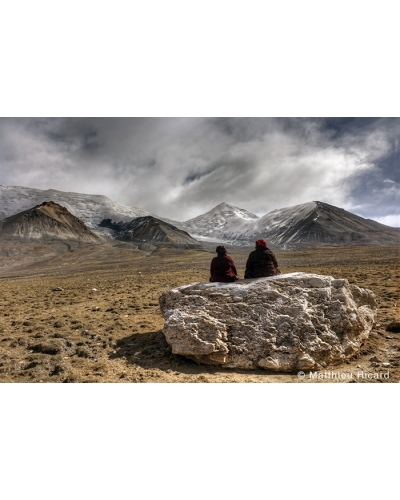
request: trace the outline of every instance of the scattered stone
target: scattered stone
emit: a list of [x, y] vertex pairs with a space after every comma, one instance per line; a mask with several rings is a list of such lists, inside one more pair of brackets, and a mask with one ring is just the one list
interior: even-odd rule
[[78, 347], [76, 351], [76, 355], [79, 357], [85, 358], [89, 358], [92, 356], [92, 352], [89, 348], [85, 347]]
[[380, 363], [383, 361], [381, 360], [377, 357], [373, 357], [369, 359], [370, 362], [379, 363]]
[[394, 333], [400, 333], [400, 322], [398, 321], [391, 321], [386, 327], [386, 331], [388, 331]]
[[53, 334], [53, 338], [58, 339], [66, 339], [64, 338], [68, 337], [68, 333], [64, 332], [56, 332], [54, 333]]
[[317, 369], [344, 362], [359, 351], [362, 341], [367, 337], [374, 326], [377, 309], [376, 298], [372, 291], [349, 285], [348, 280], [301, 272], [250, 280], [242, 280], [232, 283], [196, 283], [168, 291], [161, 295], [159, 301], [165, 321], [163, 332], [174, 354], [181, 354], [200, 363], [219, 365], [228, 368], [253, 369], [259, 368], [286, 372]]
[[52, 291], [62, 291], [64, 290], [60, 287], [55, 287], [57, 288], [53, 288]]
[[390, 363], [388, 362], [384, 362], [383, 364], [382, 362], [382, 367], [390, 367]]
[[40, 352], [46, 354], [52, 355], [61, 354], [67, 354], [71, 355], [75, 353], [76, 349], [75, 348], [75, 344], [71, 342], [64, 339], [50, 339], [38, 344], [31, 345], [30, 348], [35, 352]]

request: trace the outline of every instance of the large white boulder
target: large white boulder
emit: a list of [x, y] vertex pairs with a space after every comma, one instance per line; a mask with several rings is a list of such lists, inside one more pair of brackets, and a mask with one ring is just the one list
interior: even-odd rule
[[292, 371], [317, 369], [342, 362], [358, 351], [363, 339], [367, 338], [375, 323], [376, 311], [376, 298], [372, 291], [350, 285], [346, 279], [337, 279], [327, 276], [299, 272], [264, 278], [241, 280], [231, 283], [195, 283], [168, 291], [161, 295], [159, 301], [165, 321], [163, 332], [174, 353], [182, 355], [201, 363], [218, 365], [229, 368], [252, 369], [261, 368], [277, 371]]

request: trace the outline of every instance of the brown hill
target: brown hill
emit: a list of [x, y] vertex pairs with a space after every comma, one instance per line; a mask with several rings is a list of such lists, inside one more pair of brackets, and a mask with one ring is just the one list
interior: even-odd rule
[[0, 239], [4, 240], [19, 239], [26, 241], [44, 241], [53, 239], [68, 240], [72, 240], [87, 243], [99, 243], [103, 241], [103, 238], [92, 231], [78, 218], [73, 215], [64, 207], [51, 201], [45, 202], [30, 209], [6, 218], [0, 221]]

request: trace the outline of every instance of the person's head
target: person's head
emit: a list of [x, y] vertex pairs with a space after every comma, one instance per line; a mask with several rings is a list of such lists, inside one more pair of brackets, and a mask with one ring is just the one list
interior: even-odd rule
[[264, 239], [260, 239], [255, 242], [255, 247], [258, 248], [265, 248], [267, 247], [267, 243]]
[[227, 252], [227, 251], [225, 247], [223, 246], [217, 246], [216, 251], [218, 255], [218, 256], [222, 256], [228, 253]]

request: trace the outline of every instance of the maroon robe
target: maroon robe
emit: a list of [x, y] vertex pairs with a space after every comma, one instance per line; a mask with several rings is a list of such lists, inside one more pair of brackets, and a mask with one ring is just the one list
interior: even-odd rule
[[251, 278], [255, 278], [272, 276], [281, 274], [281, 272], [278, 268], [278, 264], [275, 256], [272, 251], [268, 248], [263, 246], [258, 246], [255, 250], [251, 252], [248, 258], [246, 265], [245, 275], [245, 279]]
[[225, 254], [213, 258], [211, 263], [210, 270], [210, 282], [230, 282], [234, 281], [238, 279], [237, 275], [237, 271], [234, 262], [231, 257]]

